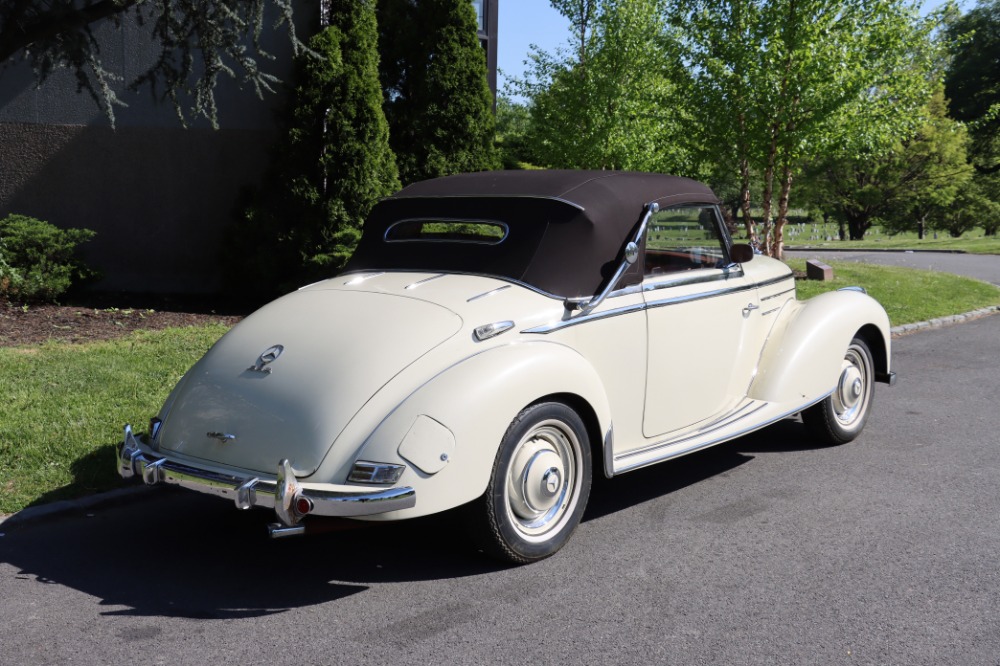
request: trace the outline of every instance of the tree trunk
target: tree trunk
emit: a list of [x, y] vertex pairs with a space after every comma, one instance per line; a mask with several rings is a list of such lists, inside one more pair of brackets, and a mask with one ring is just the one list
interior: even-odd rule
[[845, 212], [849, 228], [850, 240], [863, 240], [866, 232], [871, 226], [870, 214], [864, 213], [857, 213]]
[[778, 212], [774, 230], [773, 251], [770, 256], [779, 259], [783, 259], [783, 229], [787, 222], [787, 216], [790, 190], [793, 179], [793, 175], [789, 165], [785, 165], [782, 170], [782, 179], [778, 205]]
[[762, 199], [763, 210], [762, 215], [763, 231], [761, 235], [765, 253], [772, 256], [772, 244], [771, 233], [772, 229], [771, 214], [773, 191], [773, 181], [775, 161], [777, 152], [778, 129], [775, 125], [771, 127], [771, 141], [768, 152], [764, 176], [764, 187]]
[[923, 240], [925, 237], [925, 222], [926, 216], [922, 216], [918, 222], [918, 239]]
[[741, 188], [740, 199], [740, 203], [743, 214], [743, 220], [747, 236], [747, 242], [754, 247], [758, 247], [759, 243], [756, 233], [756, 227], [750, 209], [750, 179], [748, 159], [744, 155], [740, 160]]

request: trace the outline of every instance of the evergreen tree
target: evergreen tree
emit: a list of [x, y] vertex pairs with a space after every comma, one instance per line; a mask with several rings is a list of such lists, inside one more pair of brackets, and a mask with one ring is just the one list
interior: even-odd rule
[[253, 204], [245, 209], [236, 229], [234, 261], [241, 263], [248, 274], [239, 276], [240, 285], [258, 290], [333, 275], [349, 258], [360, 235], [361, 225], [375, 203], [399, 188], [396, 164], [389, 145], [378, 75], [377, 30], [373, 0], [335, 0], [330, 3], [329, 24], [307, 44], [315, 55], [303, 55], [297, 59], [296, 85], [289, 95], [281, 138], [277, 144], [273, 166]]
[[390, 129], [390, 142], [397, 158], [401, 180], [405, 183], [462, 172], [478, 171], [498, 168], [499, 162], [494, 145], [494, 122], [491, 92], [487, 83], [485, 54], [478, 40], [475, 13], [469, 0], [380, 0], [379, 28], [382, 63], [381, 78], [385, 94], [385, 111]]

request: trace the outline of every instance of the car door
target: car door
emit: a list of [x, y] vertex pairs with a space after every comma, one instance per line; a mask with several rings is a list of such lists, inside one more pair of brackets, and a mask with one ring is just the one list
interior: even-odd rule
[[652, 438], [702, 427], [736, 409], [746, 395], [767, 332], [761, 318], [756, 285], [730, 257], [731, 242], [716, 205], [686, 205], [662, 209], [649, 222], [643, 244], [643, 294], [646, 311], [647, 339], [647, 366], [642, 435]]

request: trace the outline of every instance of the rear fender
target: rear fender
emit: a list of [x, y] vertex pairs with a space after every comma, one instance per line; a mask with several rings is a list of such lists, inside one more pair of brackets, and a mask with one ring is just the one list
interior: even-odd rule
[[872, 351], [876, 374], [889, 373], [890, 334], [888, 317], [880, 304], [869, 296], [855, 291], [836, 291], [822, 294], [805, 301], [791, 301], [782, 310], [767, 340], [749, 394], [750, 398], [788, 405], [790, 409], [814, 403], [826, 396], [836, 385], [844, 355], [852, 339], [857, 335], [864, 337]]
[[[584, 402], [593, 413], [580, 415], [586, 421], [592, 419], [602, 436], [611, 428], [611, 415], [607, 397], [597, 372], [579, 353], [561, 344], [545, 341], [531, 341], [493, 348], [470, 357], [442, 372], [416, 390], [383, 420], [363, 445], [358, 459], [383, 462], [402, 460], [408, 467], [398, 484], [413, 486], [417, 492], [417, 504], [414, 508], [371, 519], [399, 519], [434, 513], [464, 504], [477, 498], [485, 491], [501, 441], [511, 422], [525, 406], [547, 399], [563, 399], [579, 410]], [[400, 452], [401, 444], [411, 430], [420, 429], [419, 447], [407, 449], [405, 458]], [[593, 460], [595, 472], [600, 469], [600, 459]]]

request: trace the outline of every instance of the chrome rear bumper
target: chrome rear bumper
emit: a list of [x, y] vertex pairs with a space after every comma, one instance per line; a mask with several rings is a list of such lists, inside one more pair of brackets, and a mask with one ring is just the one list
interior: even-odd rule
[[288, 536], [301, 533], [305, 528], [299, 523], [307, 515], [346, 517], [379, 514], [413, 507], [416, 503], [415, 490], [410, 487], [368, 490], [351, 486], [332, 486], [325, 488], [301, 485], [297, 480], [287, 459], [279, 462], [275, 480], [238, 476], [199, 468], [163, 457], [142, 449], [130, 426], [126, 424], [124, 441], [118, 455], [118, 472], [124, 479], [140, 476], [147, 485], [170, 484], [209, 494], [233, 499], [237, 508], [265, 507], [274, 509], [280, 523], [269, 528], [272, 537]]

